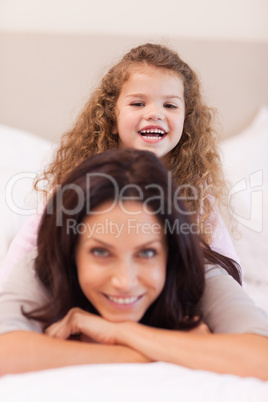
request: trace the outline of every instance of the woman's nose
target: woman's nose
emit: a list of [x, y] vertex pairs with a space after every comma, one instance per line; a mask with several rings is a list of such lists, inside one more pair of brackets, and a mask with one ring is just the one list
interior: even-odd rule
[[125, 261], [116, 267], [113, 273], [112, 278], [112, 285], [117, 289], [121, 291], [128, 291], [134, 288], [137, 284], [137, 273], [135, 267], [135, 265], [129, 261]]

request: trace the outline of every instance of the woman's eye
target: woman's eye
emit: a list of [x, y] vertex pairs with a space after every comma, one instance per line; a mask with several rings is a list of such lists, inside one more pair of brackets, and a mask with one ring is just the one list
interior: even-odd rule
[[151, 258], [155, 256], [156, 254], [156, 250], [152, 249], [143, 249], [145, 250], [141, 250], [139, 253], [139, 256], [143, 258]]
[[164, 105], [165, 108], [172, 109], [176, 109], [179, 107], [176, 105], [167, 103], [167, 104]]
[[109, 252], [105, 249], [103, 248], [94, 248], [90, 250], [91, 254], [92, 254], [97, 257], [107, 257], [109, 256]]

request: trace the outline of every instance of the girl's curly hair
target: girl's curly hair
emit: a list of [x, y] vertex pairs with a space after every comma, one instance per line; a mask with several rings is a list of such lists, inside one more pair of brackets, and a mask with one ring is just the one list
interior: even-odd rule
[[[64, 134], [54, 160], [44, 172], [43, 176], [36, 181], [34, 188], [38, 189], [38, 181], [45, 180], [49, 183], [50, 190], [61, 182], [66, 174], [88, 156], [110, 149], [118, 148], [118, 135], [113, 134], [116, 128], [116, 104], [123, 85], [128, 79], [131, 73], [142, 66], [151, 66], [168, 70], [178, 74], [184, 84], [185, 118], [183, 133], [179, 142], [169, 154], [169, 160], [166, 165], [171, 171], [180, 189], [180, 195], [183, 199], [194, 220], [199, 223], [199, 228], [203, 227], [212, 215], [216, 204], [220, 205], [226, 188], [217, 146], [216, 136], [212, 125], [214, 110], [206, 106], [202, 98], [199, 78], [195, 72], [182, 60], [176, 52], [162, 45], [148, 43], [132, 49], [114, 66], [108, 72], [103, 78], [99, 87], [94, 91], [78, 117], [73, 128]], [[208, 229], [207, 233], [203, 233], [205, 239], [209, 242], [213, 229]]]

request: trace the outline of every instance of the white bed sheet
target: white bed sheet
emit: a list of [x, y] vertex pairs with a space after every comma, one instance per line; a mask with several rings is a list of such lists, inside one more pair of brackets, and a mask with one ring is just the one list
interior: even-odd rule
[[157, 362], [159, 363], [141, 364], [91, 365], [71, 367], [17, 375], [8, 375], [0, 379], [0, 394], [1, 402], [78, 402], [94, 401], [105, 402], [197, 402], [268, 402], [268, 383], [254, 378], [241, 378], [230, 375], [221, 375], [204, 371], [195, 371], [167, 363]]

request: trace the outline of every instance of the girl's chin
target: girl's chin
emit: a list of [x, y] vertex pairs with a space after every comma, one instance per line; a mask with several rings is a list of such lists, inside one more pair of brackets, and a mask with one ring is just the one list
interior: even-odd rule
[[139, 141], [140, 142], [137, 142], [131, 146], [128, 146], [124, 144], [121, 142], [119, 142], [118, 148], [121, 149], [131, 148], [139, 150], [148, 151], [149, 151], [155, 154], [157, 157], [162, 158], [166, 156], [168, 154], [164, 153], [163, 155], [163, 151], [161, 146], [156, 146], [160, 144], [158, 144], [142, 141], [143, 142]]

